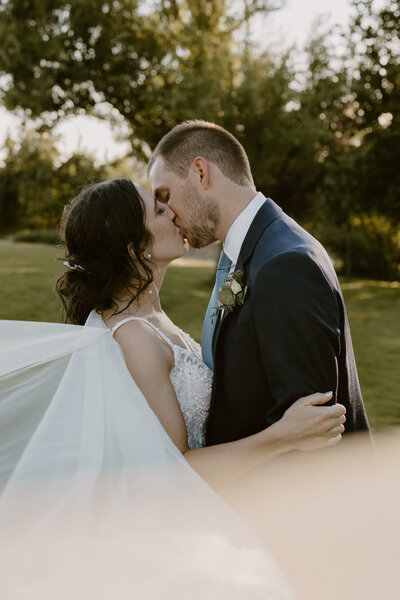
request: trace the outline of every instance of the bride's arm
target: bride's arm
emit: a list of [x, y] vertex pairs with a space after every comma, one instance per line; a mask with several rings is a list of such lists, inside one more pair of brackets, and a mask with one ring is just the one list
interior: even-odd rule
[[188, 449], [186, 425], [173, 387], [171, 383], [169, 375], [174, 363], [174, 357], [171, 349], [151, 327], [139, 321], [130, 321], [116, 331], [114, 338], [121, 346], [129, 372], [146, 399], [150, 407], [157, 416], [161, 424], [178, 449], [182, 452]]
[[198, 449], [184, 451], [184, 455], [193, 468], [206, 480], [212, 485], [228, 483], [252, 469], [283, 453], [293, 450], [311, 450], [326, 447], [338, 443], [344, 430], [345, 414], [346, 410], [344, 406], [337, 404], [330, 406], [317, 406], [327, 402], [332, 398], [332, 394], [315, 393], [306, 397], [298, 399], [284, 414], [280, 420], [261, 432], [239, 440]]
[[318, 406], [331, 398], [318, 393], [298, 400], [288, 409], [280, 420], [261, 432], [236, 441], [193, 450], [188, 449], [186, 427], [175, 392], [170, 380], [169, 373], [173, 365], [173, 356], [171, 350], [152, 329], [138, 321], [132, 321], [120, 328], [115, 335], [123, 351], [127, 366], [133, 378], [173, 442], [197, 472], [212, 485], [228, 482], [271, 459], [281, 454], [294, 449], [307, 450], [331, 445], [338, 442], [344, 429], [345, 409], [342, 405]]

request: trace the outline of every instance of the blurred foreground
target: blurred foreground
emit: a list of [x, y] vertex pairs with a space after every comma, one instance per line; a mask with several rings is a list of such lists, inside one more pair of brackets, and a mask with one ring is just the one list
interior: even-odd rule
[[379, 598], [398, 600], [400, 591], [400, 520], [399, 516], [400, 496], [400, 430], [376, 436], [377, 454], [375, 461], [361, 437], [345, 440], [332, 450], [309, 454], [301, 454], [284, 457], [251, 474], [237, 486], [224, 490], [223, 495], [252, 526], [268, 548], [288, 578], [300, 600], [375, 600]]
[[[257, 544], [243, 534], [235, 518], [231, 519], [218, 504], [210, 504], [208, 515], [201, 496], [189, 506], [182, 501], [187, 495], [188, 489], [176, 489], [175, 503], [163, 507], [161, 516], [157, 509], [158, 498], [144, 504], [137, 496], [133, 506], [113, 506], [106, 502], [108, 481], [101, 492], [91, 498], [92, 518], [90, 528], [84, 518], [79, 528], [79, 514], [74, 515], [74, 521], [60, 522], [50, 535], [43, 536], [41, 545], [25, 544], [18, 553], [9, 551], [15, 544], [14, 529], [18, 532], [29, 523], [45, 495], [43, 487], [37, 497], [30, 494], [23, 523], [9, 521], [7, 536], [4, 529], [0, 544], [0, 587], [2, 599], [32, 598], [49, 599], [128, 598], [178, 600], [185, 598], [261, 598], [271, 600], [291, 597], [284, 581]], [[356, 439], [327, 452], [292, 455], [270, 464], [220, 492], [251, 525], [286, 576], [299, 600], [377, 600], [397, 600], [399, 596], [400, 522], [398, 511], [400, 500], [399, 460], [400, 456], [400, 431], [378, 438], [378, 459], [364, 454], [362, 439]], [[265, 559], [271, 585], [260, 586], [259, 573]], [[199, 532], [198, 514], [205, 529]], [[83, 515], [89, 506], [81, 506]]]

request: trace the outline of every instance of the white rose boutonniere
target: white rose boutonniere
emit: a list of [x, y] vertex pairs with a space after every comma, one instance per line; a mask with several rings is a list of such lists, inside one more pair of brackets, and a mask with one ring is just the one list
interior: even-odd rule
[[220, 311], [224, 310], [229, 313], [233, 311], [236, 306], [243, 306], [248, 287], [243, 285], [243, 272], [239, 270], [233, 272], [224, 279], [224, 283], [219, 290], [218, 295], [218, 302], [220, 303], [212, 317], [216, 316]]

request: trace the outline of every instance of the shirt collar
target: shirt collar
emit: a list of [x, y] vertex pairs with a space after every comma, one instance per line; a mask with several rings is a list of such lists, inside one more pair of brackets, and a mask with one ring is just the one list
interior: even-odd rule
[[231, 261], [233, 265], [236, 265], [243, 242], [250, 227], [257, 213], [265, 201], [264, 195], [259, 191], [256, 195], [246, 207], [238, 216], [233, 223], [228, 231], [223, 247], [225, 253]]

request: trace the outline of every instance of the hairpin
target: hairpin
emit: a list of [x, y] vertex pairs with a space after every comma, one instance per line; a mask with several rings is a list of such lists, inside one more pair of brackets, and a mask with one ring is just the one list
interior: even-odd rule
[[72, 264], [67, 260], [62, 263], [67, 267], [72, 270], [82, 271], [86, 271], [85, 270], [81, 265], [77, 264]]

